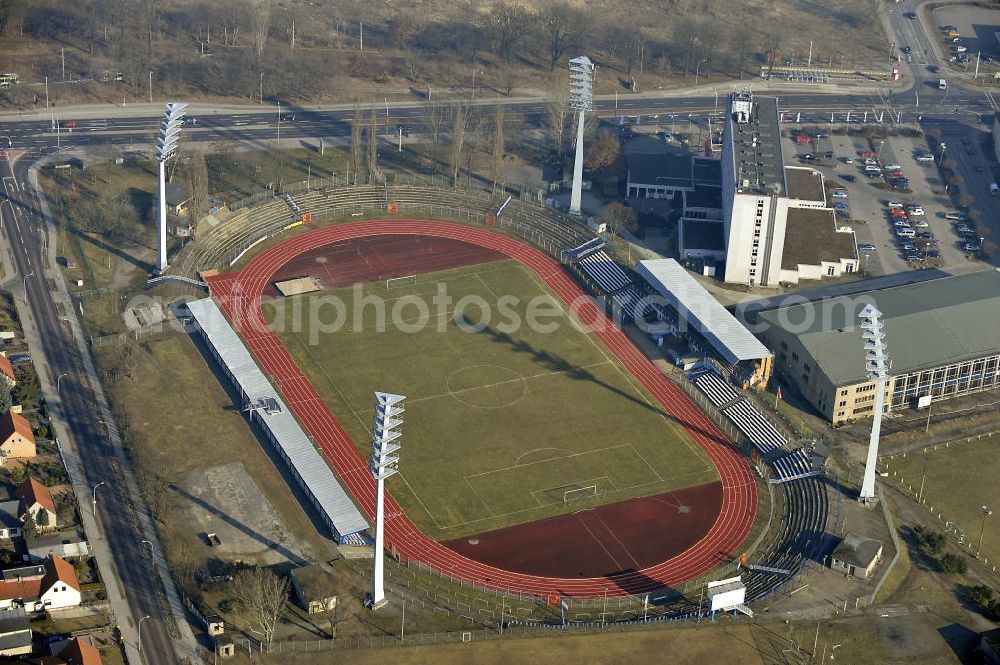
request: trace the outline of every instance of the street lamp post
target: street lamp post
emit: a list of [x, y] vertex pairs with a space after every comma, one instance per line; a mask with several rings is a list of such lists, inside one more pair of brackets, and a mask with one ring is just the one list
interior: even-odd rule
[[101, 486], [106, 484], [105, 481], [101, 481], [95, 485], [93, 489], [92, 508], [92, 512], [95, 518], [97, 517], [96, 511], [97, 497], [97, 489]]
[[61, 373], [57, 378], [57, 393], [60, 393], [61, 379], [69, 375], [66, 373]]
[[707, 59], [700, 59], [696, 65], [696, 76], [695, 87], [697, 87], [699, 81], [700, 71], [700, 64], [703, 62], [707, 61]]
[[26, 282], [28, 278], [34, 276], [34, 272], [32, 271], [23, 277], [23, 284], [22, 288], [23, 292], [23, 300], [26, 304], [27, 301]]
[[992, 510], [985, 505], [981, 506], [983, 516], [981, 527], [981, 531], [978, 544], [976, 556], [979, 557], [981, 551], [985, 528], [986, 518], [992, 514]]
[[608, 590], [608, 586], [604, 586], [604, 599], [602, 615], [602, 627], [605, 625], [606, 621], [607, 596]]
[[148, 545], [150, 550], [151, 556], [151, 558], [155, 556], [153, 543], [150, 540], [144, 539], [140, 543]]
[[141, 625], [144, 620], [151, 618], [151, 615], [147, 614], [139, 620], [138, 624], [137, 637], [137, 651], [141, 652]]

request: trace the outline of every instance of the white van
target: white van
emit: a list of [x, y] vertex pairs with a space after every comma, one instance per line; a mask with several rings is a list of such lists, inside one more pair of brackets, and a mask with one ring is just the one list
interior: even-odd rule
[[939, 82], [939, 89], [942, 90], [946, 90], [947, 88], [947, 83], [946, 79], [940, 79]]
[[996, 182], [990, 183], [990, 192], [992, 196], [996, 196], [1000, 195], [1000, 186]]
[[915, 237], [915, 231], [910, 228], [896, 228], [896, 236], [901, 237], [911, 238]]
[[967, 214], [961, 211], [948, 211], [945, 213], [945, 217], [947, 220], [958, 221], [963, 222], [967, 220]]

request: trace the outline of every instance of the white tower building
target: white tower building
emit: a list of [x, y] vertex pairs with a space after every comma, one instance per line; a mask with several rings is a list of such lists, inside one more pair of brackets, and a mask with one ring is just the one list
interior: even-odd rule
[[385, 393], [375, 393], [376, 399], [372, 446], [373, 450], [370, 461], [370, 471], [377, 481], [374, 556], [374, 565], [369, 603], [372, 609], [376, 609], [386, 603], [383, 583], [384, 547], [384, 480], [398, 472], [398, 457], [397, 453], [401, 446], [397, 442], [403, 434], [398, 429], [402, 424], [403, 404], [404, 396]]

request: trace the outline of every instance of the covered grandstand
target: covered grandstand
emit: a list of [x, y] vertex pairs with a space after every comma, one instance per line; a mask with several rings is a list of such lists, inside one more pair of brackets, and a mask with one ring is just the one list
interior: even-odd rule
[[321, 517], [340, 544], [363, 545], [369, 543], [364, 533], [370, 526], [340, 484], [332, 469], [328, 466], [262, 371], [214, 301], [210, 298], [187, 302], [187, 309], [197, 322], [197, 330], [219, 367], [238, 391], [251, 420], [260, 426], [268, 439]]
[[720, 361], [721, 368], [736, 384], [747, 387], [765, 384], [771, 376], [773, 354], [674, 259], [641, 260], [637, 265], [637, 271], [657, 294], [663, 298], [676, 315], [675, 325], [677, 334], [684, 337], [692, 347], [710, 353]]

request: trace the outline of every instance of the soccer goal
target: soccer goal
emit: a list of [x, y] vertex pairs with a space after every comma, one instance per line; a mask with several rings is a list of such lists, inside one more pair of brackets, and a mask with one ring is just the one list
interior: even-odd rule
[[408, 285], [416, 285], [417, 281], [417, 275], [411, 275], [409, 276], [405, 276], [390, 278], [386, 280], [386, 290], [390, 290], [391, 288]]
[[599, 486], [595, 484], [588, 486], [573, 489], [565, 490], [563, 494], [563, 504], [578, 500], [597, 497]]

